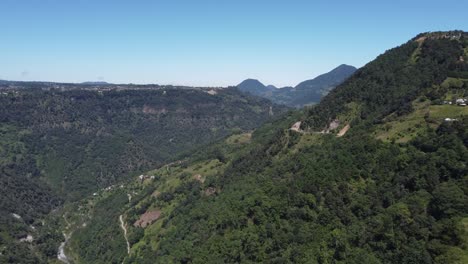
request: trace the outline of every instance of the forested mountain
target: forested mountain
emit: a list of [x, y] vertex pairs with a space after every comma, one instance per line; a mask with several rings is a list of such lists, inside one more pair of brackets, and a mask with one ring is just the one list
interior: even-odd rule
[[319, 102], [321, 98], [327, 94], [335, 87], [340, 84], [353, 74], [356, 70], [355, 67], [343, 64], [329, 72], [318, 76], [316, 78], [302, 82], [295, 87], [285, 87], [278, 89], [274, 86], [270, 85], [266, 86], [257, 80], [249, 79], [245, 80], [237, 86], [241, 91], [269, 99], [276, 103], [298, 108], [308, 105], [314, 104]]
[[61, 204], [79, 200], [99, 190], [123, 181], [142, 172], [173, 160], [211, 141], [222, 138], [234, 132], [249, 131], [285, 112], [287, 108], [274, 105], [265, 99], [255, 98], [241, 93], [234, 88], [218, 89], [192, 89], [168, 87], [159, 87], [155, 89], [127, 89], [112, 86], [95, 90], [84, 90], [82, 85], [67, 84], [65, 90], [53, 88], [62, 84], [7, 82], [0, 92], [0, 199], [0, 264], [8, 260], [14, 263], [37, 262], [34, 256], [28, 255], [30, 242], [17, 242], [26, 239], [28, 234], [33, 234], [34, 239], [50, 256], [55, 257], [57, 248], [53, 245], [46, 245], [47, 231], [43, 226], [44, 215]]
[[297, 85], [295, 88], [299, 90], [306, 89], [313, 89], [315, 87], [337, 86], [354, 73], [357, 69], [353, 66], [342, 64], [331, 71], [327, 73], [320, 75], [313, 79], [305, 81]]
[[294, 89], [294, 95], [292, 99], [291, 97], [292, 102], [287, 105], [293, 104], [296, 106], [310, 104], [310, 102], [319, 102], [321, 98], [327, 94], [334, 88], [343, 82], [353, 74], [357, 69], [353, 66], [343, 64], [329, 72], [321, 75], [311, 80], [305, 81], [297, 85]]
[[270, 92], [274, 91], [275, 87], [270, 85], [269, 86], [265, 86], [264, 84], [259, 81], [255, 79], [246, 79], [239, 84], [237, 85], [238, 89], [244, 92], [259, 96], [261, 96], [269, 92]]
[[252, 133], [238, 133], [206, 147], [183, 160], [152, 170], [116, 189], [99, 193], [80, 204], [80, 210], [69, 209], [68, 218], [75, 230], [65, 252], [77, 263], [239, 263], [468, 263], [468, 113], [465, 104], [468, 94], [468, 32], [453, 31], [422, 34], [402, 45], [388, 51], [356, 72], [353, 76], [328, 94], [318, 106], [302, 111], [290, 112], [287, 116], [259, 128]]

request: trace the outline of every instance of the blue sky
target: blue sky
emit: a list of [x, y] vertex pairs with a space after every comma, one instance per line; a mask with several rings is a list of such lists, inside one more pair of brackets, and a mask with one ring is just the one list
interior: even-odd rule
[[238, 0], [234, 1], [212, 0], [128, 1], [110, 0], [1, 0], [0, 5], [0, 79], [19, 80], [34, 80], [76, 82], [101, 80], [118, 83], [149, 83], [206, 86], [223, 86], [234, 85], [247, 78], [255, 78], [265, 83], [278, 86], [295, 85], [299, 82], [330, 70], [343, 63], [360, 67], [388, 49], [405, 42], [420, 32], [455, 29], [468, 30], [468, 1], [399, 0], [387, 1], [356, 0], [352, 1], [312, 1]]

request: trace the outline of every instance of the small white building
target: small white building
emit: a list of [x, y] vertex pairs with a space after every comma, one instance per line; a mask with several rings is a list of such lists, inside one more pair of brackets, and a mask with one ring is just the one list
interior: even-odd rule
[[19, 215], [15, 213], [12, 213], [12, 215], [14, 218], [20, 220], [18, 219], [22, 219], [23, 218]]
[[34, 239], [32, 235], [29, 234], [25, 237], [20, 239], [19, 241], [22, 242], [26, 242], [30, 243], [33, 242]]
[[456, 100], [456, 104], [460, 106], [466, 106], [467, 102], [468, 104], [468, 99], [460, 98]]

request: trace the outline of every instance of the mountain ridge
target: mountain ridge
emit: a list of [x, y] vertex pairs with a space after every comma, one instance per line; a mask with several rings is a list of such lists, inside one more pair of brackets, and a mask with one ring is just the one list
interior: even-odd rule
[[319, 102], [321, 98], [325, 95], [332, 89], [354, 73], [357, 69], [351, 65], [342, 64], [326, 73], [320, 75], [312, 79], [304, 81], [293, 87], [284, 87], [275, 89], [276, 87], [272, 85], [265, 86], [263, 83], [255, 79], [247, 79], [237, 85], [238, 89], [244, 92], [266, 98], [276, 103], [298, 108]]
[[303, 81], [294, 87], [296, 89], [305, 89], [310, 88], [307, 86], [322, 85], [328, 85], [335, 86], [341, 83], [348, 77], [354, 73], [357, 69], [356, 67], [345, 64], [342, 64], [330, 71], [324, 74], [322, 74], [310, 80]]

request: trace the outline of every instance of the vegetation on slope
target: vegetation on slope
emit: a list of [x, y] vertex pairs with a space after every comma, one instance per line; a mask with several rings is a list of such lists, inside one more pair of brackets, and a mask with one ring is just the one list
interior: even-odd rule
[[[249, 131], [284, 112], [286, 108], [276, 106], [265, 100], [244, 95], [233, 89], [202, 90], [164, 87], [154, 90], [130, 90], [88, 91], [79, 86], [64, 91], [51, 89], [47, 91], [17, 87], [13, 90], [4, 90], [0, 95], [0, 179], [2, 195], [0, 199], [0, 261], [24, 262], [28, 259], [37, 263], [42, 256], [20, 257], [34, 252], [46, 251], [47, 257], [55, 257], [59, 239], [62, 239], [60, 232], [53, 232], [42, 239], [41, 230], [48, 230], [41, 225], [45, 214], [65, 201], [76, 201], [99, 190], [172, 160], [197, 147], [237, 131]], [[38, 245], [47, 240], [47, 236], [52, 240], [47, 243], [56, 249], [51, 253], [49, 248], [42, 250]], [[19, 242], [28, 235], [33, 235], [33, 242]], [[22, 219], [17, 219], [13, 214], [19, 215]]]
[[[412, 40], [398, 47], [388, 51], [359, 70], [343, 84], [331, 91], [329, 95], [323, 99], [320, 105], [311, 109], [308, 117], [303, 124], [303, 128], [311, 130], [321, 130], [332, 120], [344, 112], [348, 111], [346, 106], [351, 102], [362, 106], [357, 116], [357, 120], [366, 120], [370, 123], [378, 123], [389, 114], [395, 112], [400, 115], [412, 112], [412, 103], [417, 97], [424, 95], [431, 99], [440, 99], [447, 91], [447, 87], [441, 84], [449, 77], [459, 78], [468, 72], [468, 64], [464, 61], [459, 61], [464, 49], [468, 44], [467, 33], [451, 32], [448, 37], [442, 37], [445, 33], [433, 36], [429, 35], [421, 41]], [[450, 38], [457, 35], [456, 39]]]
[[[357, 135], [339, 139], [330, 138], [321, 144], [306, 148], [295, 154], [282, 154], [277, 142], [236, 160], [219, 178], [204, 186], [185, 186], [191, 194], [161, 223], [162, 227], [159, 234], [143, 238], [157, 242], [156, 247], [148, 243], [129, 258], [129, 262], [150, 263], [149, 259], [155, 259], [160, 263], [181, 262], [204, 263], [237, 262], [265, 262], [320, 263], [335, 262], [358, 263], [366, 262], [415, 263], [446, 263], [466, 259], [466, 233], [465, 224], [467, 215], [466, 175], [466, 163], [467, 152], [460, 135], [466, 135], [466, 127], [457, 127], [458, 123], [441, 129], [402, 148]], [[219, 194], [206, 197], [203, 193], [208, 186], [219, 189]], [[293, 142], [284, 135], [279, 140], [286, 142], [280, 147], [285, 149]]]
[[106, 187], [132, 172], [137, 173], [168, 161], [176, 155], [217, 138], [223, 137], [238, 129], [243, 130], [253, 129], [276, 112], [281, 113], [284, 109], [274, 107], [266, 101], [244, 96], [231, 89], [222, 91], [216, 96], [201, 91], [170, 89], [153, 91], [109, 91], [101, 95], [96, 92], [78, 90], [66, 92], [25, 91], [18, 95], [1, 97], [1, 116], [2, 124], [8, 124], [9, 129], [20, 131], [19, 144], [25, 147], [37, 169], [31, 172], [42, 178], [60, 193], [71, 199], [83, 197], [99, 187]]
[[[101, 222], [117, 224], [117, 214], [123, 214], [130, 233], [131, 255], [125, 258], [125, 263], [180, 263], [285, 262], [300, 263], [357, 262], [390, 263], [462, 263], [466, 258], [467, 190], [467, 117], [461, 122], [444, 123], [436, 130], [432, 130], [405, 145], [386, 143], [354, 130], [341, 139], [328, 134], [299, 147], [302, 138], [312, 136], [286, 130], [287, 126], [277, 123], [274, 135], [266, 130], [257, 130], [248, 142], [249, 134], [236, 135], [211, 147], [188, 161], [148, 172], [156, 178], [142, 182], [137, 180], [125, 187], [124, 192], [131, 193], [136, 191], [140, 194], [113, 216], [96, 210], [96, 214], [107, 217]], [[100, 236], [85, 234], [96, 225], [87, 225], [75, 239], [74, 250], [87, 251], [96, 246], [103, 251], [90, 257], [97, 263], [105, 263], [106, 248], [112, 243], [98, 243]], [[133, 227], [134, 222], [148, 210], [161, 210], [161, 217], [147, 228]], [[108, 235], [124, 244], [122, 231], [116, 227]], [[115, 247], [106, 249], [121, 256], [126, 251]], [[112, 199], [104, 198], [101, 202], [117, 206]], [[124, 197], [120, 188], [117, 192]]]
[[[131, 185], [148, 193], [123, 208], [119, 213], [123, 214], [132, 235], [130, 255], [125, 257], [124, 263], [249, 263], [260, 262], [283, 263], [464, 263], [468, 261], [468, 188], [468, 148], [468, 118], [464, 107], [444, 104], [449, 96], [466, 94], [467, 86], [442, 85], [447, 78], [462, 79], [467, 70], [465, 62], [458, 59], [467, 45], [465, 32], [457, 38], [450, 32], [429, 35], [422, 41], [412, 41], [388, 52], [369, 64], [323, 100], [321, 104], [305, 113], [291, 113], [283, 119], [257, 129], [251, 136], [243, 135], [227, 139], [204, 149], [185, 162], [150, 172], [157, 180], [141, 183], [135, 182]], [[381, 134], [382, 128], [398, 120], [403, 127], [414, 119], [421, 123], [417, 133], [398, 128], [402, 140]], [[145, 228], [132, 226], [138, 218], [149, 210], [161, 210], [161, 216]], [[345, 135], [337, 137], [335, 132], [348, 121], [351, 128]], [[81, 237], [74, 246], [86, 249], [86, 241], [91, 237]], [[300, 119], [305, 124], [295, 132], [289, 128]], [[337, 128], [327, 130], [334, 119], [341, 121]], [[447, 116], [458, 120], [443, 121]], [[102, 261], [98, 255], [94, 255], [97, 261]]]

